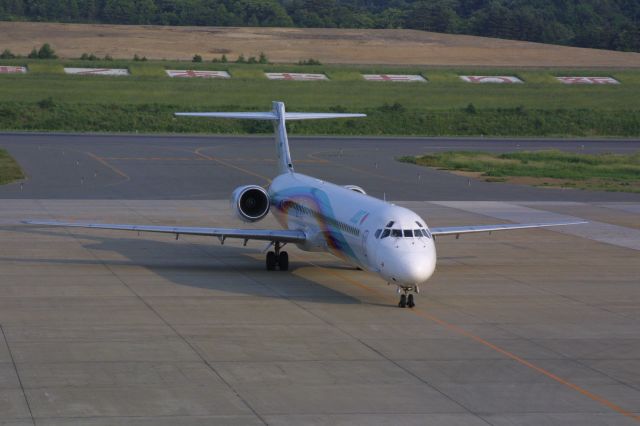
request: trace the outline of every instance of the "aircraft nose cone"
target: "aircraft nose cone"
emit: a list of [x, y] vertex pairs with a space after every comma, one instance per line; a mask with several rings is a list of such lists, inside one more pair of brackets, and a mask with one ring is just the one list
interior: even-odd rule
[[434, 271], [435, 265], [430, 256], [412, 256], [405, 266], [405, 273], [400, 275], [402, 279], [409, 283], [420, 283], [424, 282], [430, 278]]
[[435, 250], [429, 250], [413, 253], [404, 253], [402, 257], [398, 259], [393, 265], [389, 265], [388, 273], [392, 282], [400, 284], [418, 284], [427, 281], [434, 273], [436, 261]]

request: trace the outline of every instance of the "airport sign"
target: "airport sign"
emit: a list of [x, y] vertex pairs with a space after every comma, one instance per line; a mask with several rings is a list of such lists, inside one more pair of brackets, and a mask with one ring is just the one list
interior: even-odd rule
[[522, 80], [515, 76], [481, 76], [461, 75], [460, 78], [464, 81], [470, 83], [480, 84], [487, 83], [502, 84], [506, 84], [523, 83]]

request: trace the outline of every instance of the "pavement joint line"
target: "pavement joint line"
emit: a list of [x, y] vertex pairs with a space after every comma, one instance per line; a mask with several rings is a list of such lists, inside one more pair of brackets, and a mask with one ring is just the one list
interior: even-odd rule
[[[197, 347], [193, 344], [176, 329], [170, 324], [162, 318], [160, 314], [156, 312], [156, 315], [186, 343], [198, 356], [205, 365], [226, 385], [247, 408], [265, 425], [269, 424], [257, 410], [247, 401], [241, 395], [239, 391], [218, 372], [215, 368], [200, 352]], [[186, 243], [208, 256], [211, 255], [203, 245], [197, 244], [191, 241]], [[270, 287], [256, 280], [252, 277], [244, 273], [240, 270], [236, 270], [239, 274], [251, 281], [263, 287], [271, 289]], [[156, 310], [151, 307], [150, 308], [155, 314]], [[227, 361], [231, 363], [236, 361]], [[145, 304], [147, 303], [143, 300]]]
[[[399, 369], [420, 382], [439, 393], [444, 398], [450, 401], [454, 404], [464, 409], [468, 414], [477, 415], [476, 413], [466, 406], [445, 393], [436, 386], [430, 383], [399, 363], [398, 361], [391, 359], [374, 347], [328, 320], [323, 318], [302, 306], [298, 302], [291, 301], [296, 305], [321, 321], [345, 334], [353, 339]], [[303, 256], [297, 255], [294, 257], [297, 257], [318, 269], [324, 270], [328, 269], [319, 266], [312, 262], [304, 259]], [[492, 424], [485, 419], [479, 418], [484, 422], [490, 425]]]
[[255, 176], [266, 181], [269, 184], [273, 181], [269, 178], [264, 176], [243, 168], [227, 162], [220, 159], [216, 157], [212, 157], [202, 153], [201, 151], [209, 147], [201, 147], [193, 151], [196, 155], [209, 160], [215, 161], [223, 165], [240, 171], [250, 175]]
[[[568, 388], [573, 390], [610, 409], [635, 421], [640, 423], [640, 415], [631, 412], [597, 394], [593, 393], [538, 366], [529, 361], [474, 334], [457, 325], [448, 323], [434, 315], [422, 310], [413, 308], [415, 309], [408, 309], [408, 312], [429, 320], [459, 335], [466, 337], [491, 349], [543, 375]], [[309, 264], [319, 269], [325, 270], [331, 274], [351, 284], [368, 291], [389, 301], [388, 295], [349, 278], [339, 273], [328, 268], [324, 268], [313, 263], [305, 260]]]
[[[585, 363], [579, 358], [571, 359], [551, 348], [546, 346], [544, 343], [531, 338], [528, 338], [512, 330], [506, 329], [499, 325], [493, 324], [493, 326], [505, 332], [513, 334], [522, 340], [545, 349], [557, 355], [560, 359], [572, 362], [586, 369], [606, 377], [612, 381], [621, 385], [640, 391], [640, 388], [631, 383], [625, 382], [607, 373]], [[592, 306], [588, 304], [561, 294], [551, 291], [551, 293], [558, 297], [567, 299], [572, 302], [584, 304], [593, 308], [598, 309], [598, 306]], [[495, 274], [498, 276], [504, 277], [522, 284], [530, 288], [534, 288], [525, 282], [504, 274]], [[548, 360], [545, 358], [530, 358], [529, 363], [533, 360], [546, 361]], [[605, 310], [608, 313], [614, 314], [616, 313]], [[444, 304], [449, 305], [445, 302], [440, 302]]]
[[[587, 223], [591, 228], [592, 232], [588, 234], [579, 231], [586, 228], [577, 228], [577, 231], [573, 230], [573, 226], [583, 226], [581, 225], [573, 225], [566, 227], [559, 227], [554, 229], [554, 227], [545, 228], [544, 231], [555, 232], [596, 242], [632, 250], [640, 250], [640, 245], [637, 244], [638, 238], [633, 239], [631, 246], [628, 243], [615, 241], [621, 237], [610, 237], [611, 231], [617, 231], [619, 235], [640, 234], [640, 231], [634, 228], [609, 223], [596, 220], [590, 220], [586, 219]], [[528, 206], [524, 203], [516, 201], [485, 201], [479, 203], [489, 203], [495, 206], [502, 207], [506, 206], [519, 208], [523, 210], [517, 213], [520, 215], [549, 215], [553, 218], [535, 219], [537, 221], [571, 221], [586, 220], [578, 216], [572, 215], [546, 210], [540, 207], [533, 208]], [[494, 220], [507, 221], [513, 223], [517, 221], [513, 216], [513, 212], [501, 213], [498, 211], [486, 209], [480, 206], [466, 202], [454, 201], [431, 201], [431, 203], [448, 208], [456, 209], [464, 212], [483, 216]], [[602, 232], [598, 235], [592, 231], [599, 227], [605, 227], [607, 230], [603, 237]]]
[[250, 412], [265, 425], [269, 424], [265, 420], [246, 399], [242, 397], [237, 389], [227, 381], [203, 355], [196, 346], [183, 335], [170, 323], [152, 306], [132, 288], [128, 284], [125, 279], [121, 277], [107, 264], [93, 253], [93, 250], [88, 249], [94, 258], [106, 267], [115, 278], [119, 281], [142, 303], [166, 326], [188, 347], [195, 353], [202, 363], [220, 379], [227, 387]]
[[[533, 339], [525, 337], [520, 334], [513, 331], [505, 329], [499, 325], [493, 325], [499, 329], [517, 336], [521, 339], [530, 343], [536, 346], [538, 346], [557, 354], [560, 358], [574, 362], [584, 368], [591, 371], [604, 376], [617, 383], [631, 388], [640, 391], [640, 388], [636, 386], [632, 383], [628, 383], [583, 362], [578, 358], [570, 359], [563, 355], [548, 347], [542, 343]], [[494, 273], [497, 276], [503, 277], [532, 289], [538, 290], [543, 294], [550, 293], [560, 298], [563, 298], [572, 302], [582, 304], [592, 308], [602, 310], [606, 313], [622, 317], [622, 319], [626, 319], [625, 316], [616, 312], [601, 308], [596, 305], [592, 305], [583, 301], [555, 292], [551, 289], [542, 290], [538, 289], [527, 282], [503, 273]], [[447, 305], [444, 301], [440, 303]]]
[[[135, 297], [146, 307], [185, 344], [194, 352], [204, 365], [218, 377], [248, 410], [264, 425], [268, 424], [264, 418], [258, 413], [250, 403], [243, 398], [240, 394], [206, 359], [195, 346], [172, 325], [141, 296], [132, 288], [128, 284], [125, 279], [121, 277], [102, 259], [94, 253], [94, 250], [87, 248], [86, 250], [90, 253], [92, 257], [104, 267], [115, 278]], [[128, 209], [138, 215], [146, 219], [146, 216], [137, 211], [127, 203], [121, 203]], [[78, 243], [78, 237], [67, 229], [64, 230]], [[40, 202], [44, 211], [50, 214], [42, 202]]]
[[0, 323], [0, 330], [3, 339], [7, 347], [8, 352], [21, 390], [25, 401], [32, 424], [36, 424], [28, 396], [27, 396], [23, 382], [19, 372], [17, 366], [14, 356], [8, 341], [5, 333], [4, 326]]

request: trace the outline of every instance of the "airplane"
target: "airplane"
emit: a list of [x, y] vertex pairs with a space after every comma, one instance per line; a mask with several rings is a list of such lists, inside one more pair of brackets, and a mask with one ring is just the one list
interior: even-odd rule
[[231, 206], [239, 220], [250, 223], [262, 220], [271, 212], [283, 229], [247, 229], [121, 224], [28, 220], [23, 223], [36, 225], [91, 228], [175, 234], [176, 238], [182, 235], [216, 236], [222, 245], [227, 238], [243, 239], [245, 245], [250, 240], [268, 241], [265, 269], [287, 271], [289, 267], [289, 257], [283, 246], [294, 243], [300, 250], [327, 252], [358, 268], [378, 275], [390, 284], [396, 285], [400, 298], [398, 307], [415, 307], [414, 293], [419, 293], [419, 286], [427, 281], [434, 273], [437, 260], [435, 242], [436, 237], [474, 233], [581, 224], [586, 221], [438, 227], [429, 227], [426, 221], [413, 211], [370, 196], [360, 187], [353, 185], [340, 186], [323, 180], [295, 172], [290, 153], [286, 125], [287, 121], [298, 120], [365, 117], [365, 114], [338, 113], [312, 113], [286, 112], [284, 103], [274, 101], [270, 112], [217, 112], [175, 113], [176, 116], [262, 120], [273, 121], [277, 162], [277, 175], [267, 188], [257, 185], [247, 185], [236, 188], [231, 195]]

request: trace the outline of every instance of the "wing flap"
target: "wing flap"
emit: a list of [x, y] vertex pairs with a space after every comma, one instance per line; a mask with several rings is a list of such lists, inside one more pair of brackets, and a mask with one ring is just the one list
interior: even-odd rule
[[436, 236], [453, 235], [457, 235], [471, 233], [489, 232], [498, 231], [523, 229], [549, 227], [558, 226], [574, 225], [588, 223], [587, 221], [573, 221], [571, 222], [561, 222], [539, 223], [517, 224], [506, 224], [484, 225], [468, 226], [446, 227], [438, 227], [430, 228], [431, 233]]
[[243, 229], [201, 227], [168, 226], [148, 225], [120, 224], [86, 223], [82, 222], [46, 221], [33, 220], [29, 220], [22, 223], [33, 225], [55, 226], [62, 227], [74, 227], [100, 229], [163, 233], [174, 234], [188, 235], [211, 236], [223, 238], [234, 238], [251, 240], [274, 241], [296, 243], [304, 242], [306, 238], [305, 232], [292, 230]]

